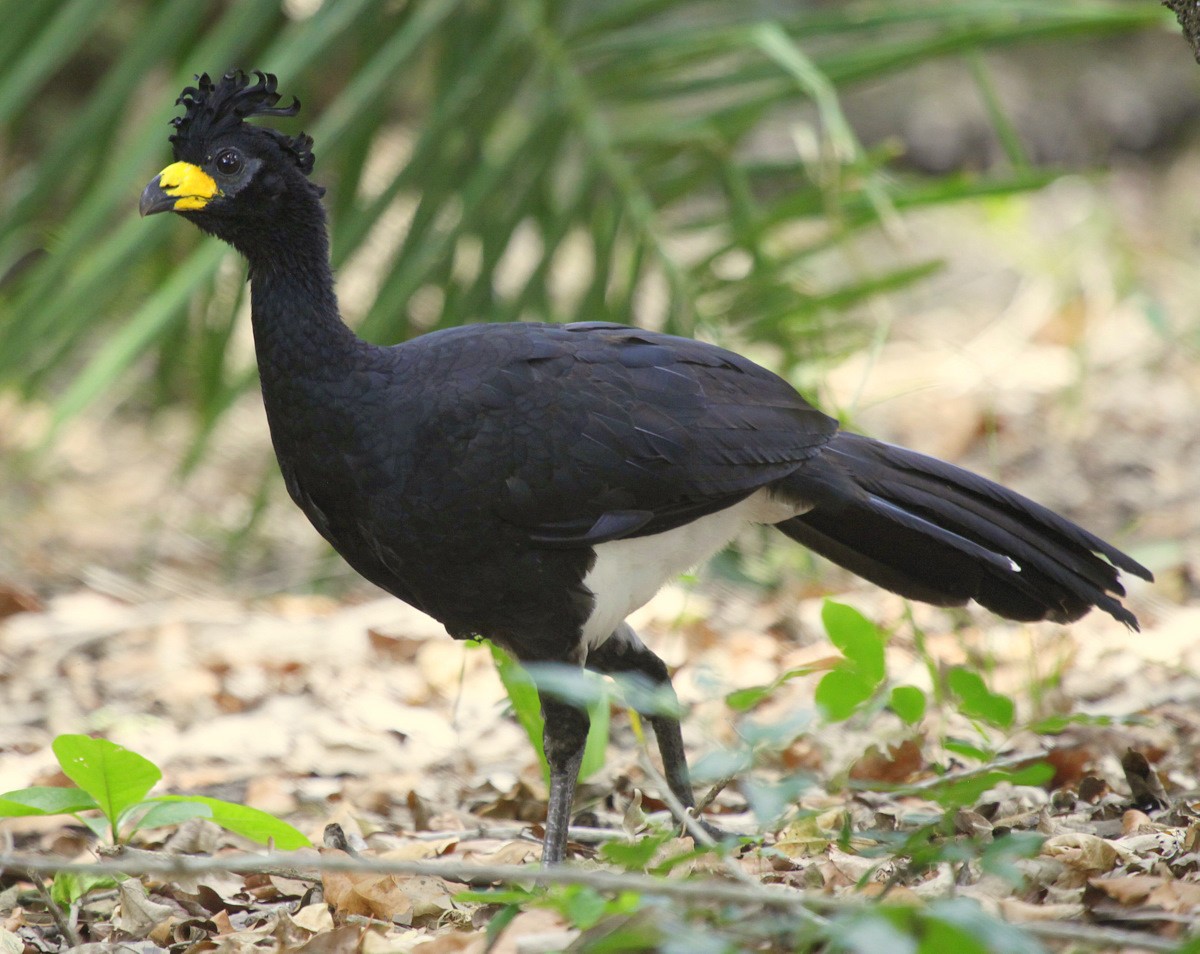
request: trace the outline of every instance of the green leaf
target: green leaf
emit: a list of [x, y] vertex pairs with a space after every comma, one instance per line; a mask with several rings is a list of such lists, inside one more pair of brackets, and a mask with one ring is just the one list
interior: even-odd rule
[[191, 799], [183, 801], [161, 801], [157, 799], [151, 799], [131, 807], [121, 821], [134, 815], [141, 809], [144, 813], [137, 817], [133, 826], [135, 830], [149, 829], [180, 824], [195, 817], [212, 818], [212, 808], [205, 804]]
[[10, 817], [36, 815], [74, 814], [80, 811], [99, 809], [99, 805], [91, 795], [79, 788], [51, 786], [38, 786], [6, 793], [0, 796], [0, 816]]
[[960, 699], [960, 710], [965, 716], [1002, 728], [1011, 728], [1015, 717], [1015, 706], [1011, 698], [990, 691], [979, 674], [964, 667], [954, 667], [947, 674], [947, 682], [950, 689]]
[[50, 890], [52, 900], [62, 908], [67, 909], [91, 891], [101, 889], [110, 889], [117, 886], [116, 879], [112, 875], [66, 872], [57, 872], [54, 877]]
[[311, 846], [310, 840], [299, 830], [267, 813], [257, 809], [205, 796], [184, 796], [170, 795], [147, 799], [151, 803], [186, 803], [207, 806], [211, 813], [211, 820], [226, 829], [261, 844], [273, 842], [275, 847], [282, 850], [291, 850]]
[[1102, 727], [1133, 724], [1144, 721], [1138, 717], [1126, 719], [1103, 715], [1092, 715], [1080, 713], [1074, 713], [1047, 717], [1027, 725], [1028, 730], [1037, 734], [1050, 735], [1056, 735], [1073, 726], [1097, 726]]
[[528, 673], [506, 652], [493, 644], [489, 643], [489, 648], [498, 673], [519, 724], [523, 727], [542, 764], [544, 778], [549, 779], [549, 768], [544, 754], [543, 737], [543, 723], [537, 689]]
[[161, 779], [161, 772], [153, 763], [141, 756], [105, 739], [96, 739], [83, 735], [60, 735], [53, 741], [52, 748], [65, 774], [82, 789], [93, 797], [109, 822], [114, 842], [119, 839], [118, 820], [127, 808], [143, 800], [152, 787]]
[[878, 627], [853, 607], [826, 599], [822, 608], [822, 620], [831, 641], [855, 667], [864, 679], [874, 686], [879, 684], [885, 676], [884, 648], [886, 641]]
[[[1037, 763], [1015, 770], [997, 769], [984, 766], [972, 773], [944, 779], [933, 786], [925, 786], [919, 791], [924, 797], [929, 798], [948, 809], [974, 804], [982, 794], [1002, 782], [1008, 782], [1012, 784], [1037, 786], [1046, 783], [1053, 775], [1053, 768], [1045, 763]], [[906, 788], [902, 786], [895, 791], [906, 792]]]
[[596, 925], [605, 914], [608, 908], [608, 900], [593, 888], [577, 885], [570, 885], [563, 890], [564, 897], [560, 909], [572, 925], [581, 930], [586, 931]]
[[981, 762], [988, 762], [993, 758], [995, 753], [960, 739], [944, 738], [942, 744], [947, 751]]
[[923, 718], [926, 708], [926, 696], [924, 692], [916, 687], [908, 685], [893, 687], [890, 698], [890, 707], [902, 720], [910, 725], [916, 724]]
[[556, 664], [538, 665], [526, 670], [499, 647], [489, 643], [493, 659], [519, 722], [525, 730], [542, 764], [544, 777], [548, 780], [549, 770], [543, 747], [544, 724], [541, 712], [539, 690], [549, 692], [557, 697], [587, 708], [590, 722], [579, 778], [586, 779], [602, 767], [606, 757], [610, 716], [610, 699], [607, 684], [598, 676], [575, 667]]
[[780, 675], [768, 685], [736, 690], [726, 695], [725, 701], [728, 706], [736, 711], [746, 711], [752, 708], [765, 698], [769, 696], [786, 683], [796, 678], [813, 674], [816, 670], [811, 667], [796, 667], [785, 672]]
[[661, 846], [674, 836], [674, 830], [648, 834], [634, 841], [610, 841], [603, 844], [600, 849], [600, 855], [606, 861], [623, 867], [627, 870], [643, 870]]
[[457, 892], [454, 896], [454, 900], [458, 902], [494, 905], [504, 905], [519, 906], [538, 899], [543, 895], [541, 891], [531, 891], [517, 887], [505, 887], [493, 889], [470, 889]]
[[876, 683], [849, 669], [836, 669], [827, 673], [818, 684], [815, 694], [815, 701], [827, 720], [837, 722], [846, 720], [871, 698], [876, 688]]
[[934, 900], [922, 918], [924, 929], [920, 951], [933, 954], [949, 951], [965, 954], [1036, 954], [1044, 949], [1037, 941], [1017, 927], [987, 913], [977, 901], [963, 897]]
[[759, 686], [732, 691], [726, 695], [725, 702], [728, 707], [739, 712], [746, 711], [752, 708], [769, 695], [773, 686]]

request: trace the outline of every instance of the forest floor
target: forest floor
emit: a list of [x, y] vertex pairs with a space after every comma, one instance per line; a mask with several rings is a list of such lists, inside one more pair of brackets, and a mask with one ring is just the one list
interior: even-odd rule
[[[966, 924], [984, 949], [1172, 949], [1192, 932], [1200, 905], [1200, 335], [1193, 213], [1177, 198], [1200, 193], [1200, 153], [1155, 166], [1125, 165], [1103, 180], [1065, 179], [1036, 195], [906, 217], [904, 244], [948, 263], [940, 276], [871, 313], [887, 332], [880, 347], [817, 370], [817, 396], [868, 432], [977, 469], [1067, 514], [1152, 567], [1158, 582], [1129, 588], [1141, 635], [1095, 612], [1073, 626], [1007, 624], [975, 609], [947, 611], [911, 604], [751, 536], [739, 562], [725, 560], [660, 594], [632, 622], [674, 670], [699, 794], [752, 747], [755, 763], [714, 795], [707, 816], [728, 830], [762, 835], [724, 854], [690, 854], [692, 841], [659, 835], [639, 863], [599, 845], [631, 843], [667, 829], [666, 808], [635, 722], [615, 707], [607, 760], [583, 785], [578, 806], [595, 841], [577, 839], [578, 886], [527, 899], [464, 899], [462, 882], [412, 872], [411, 862], [535, 863], [546, 787], [486, 649], [452, 642], [433, 621], [352, 579], [272, 486], [252, 537], [237, 537], [273, 464], [256, 396], [235, 409], [202, 465], [184, 481], [176, 474], [192, 425], [177, 417], [95, 412], [71, 425], [51, 450], [29, 458], [45, 429], [46, 410], [10, 402], [0, 406], [0, 792], [67, 783], [49, 747], [59, 734], [98, 734], [149, 758], [164, 774], [155, 792], [213, 796], [259, 808], [293, 823], [331, 858], [356, 845], [359, 857], [411, 865], [406, 872], [315, 873], [313, 850], [282, 856], [272, 874], [157, 874], [92, 891], [52, 917], [31, 875], [6, 868], [0, 881], [0, 949], [54, 952], [74, 942], [141, 950], [479, 951], [630, 950], [620, 932], [654, 950], [786, 950], [802, 946], [804, 929], [857, 950], [881, 923], [906, 938]], [[931, 700], [912, 726], [878, 704], [836, 723], [818, 715], [813, 696], [822, 673], [842, 657], [821, 623], [826, 598], [853, 605], [888, 634], [885, 685], [917, 685]], [[96, 859], [98, 840], [69, 815], [0, 820], [1, 851], [52, 862]], [[136, 833], [133, 848], [223, 853], [249, 844], [199, 820]], [[983, 717], [945, 689], [955, 666], [982, 673], [992, 695], [1016, 703], [1012, 723]], [[697, 897], [661, 902], [636, 869], [649, 868], [669, 888], [689, 872], [702, 882]], [[728, 694], [807, 667], [746, 712], [729, 706]], [[883, 920], [855, 900], [883, 895], [927, 913]], [[1021, 831], [1042, 836], [1004, 869], [989, 850]], [[767, 897], [780, 884], [809, 915]], [[938, 848], [920, 863], [910, 833]], [[595, 873], [628, 879], [622, 895]], [[968, 798], [949, 782], [982, 782]], [[736, 903], [711, 885], [745, 889]], [[1048, 732], [1049, 716], [1079, 716]]]

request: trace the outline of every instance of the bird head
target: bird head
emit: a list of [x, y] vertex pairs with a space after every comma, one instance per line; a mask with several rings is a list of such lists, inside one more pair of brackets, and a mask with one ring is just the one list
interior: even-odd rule
[[280, 108], [276, 76], [255, 71], [256, 83], [241, 70], [228, 72], [215, 84], [206, 73], [197, 77], [197, 85], [186, 87], [176, 102], [184, 107], [184, 114], [172, 120], [176, 132], [170, 137], [175, 161], [160, 172], [146, 187], [141, 196], [140, 211], [143, 216], [169, 211], [179, 213], [206, 231], [239, 245], [239, 230], [296, 202], [317, 200], [325, 191], [308, 180], [314, 161], [311, 138], [303, 134], [292, 137], [274, 129], [245, 122], [252, 117], [290, 117], [299, 113], [299, 100]]

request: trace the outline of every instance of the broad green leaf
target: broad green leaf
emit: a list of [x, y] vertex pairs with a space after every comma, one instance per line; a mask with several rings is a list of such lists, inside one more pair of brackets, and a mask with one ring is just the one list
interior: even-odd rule
[[590, 722], [579, 778], [584, 780], [604, 765], [608, 739], [610, 698], [608, 688], [598, 676], [571, 666], [559, 665], [540, 665], [527, 670], [498, 647], [489, 644], [499, 674], [519, 722], [525, 730], [542, 763], [544, 776], [548, 781], [549, 769], [544, 756], [543, 739], [544, 726], [538, 689], [552, 693], [557, 697], [587, 708]]
[[118, 883], [111, 875], [65, 872], [57, 872], [54, 877], [50, 890], [51, 899], [62, 908], [66, 909], [84, 897], [89, 891], [114, 888]]
[[628, 870], [643, 870], [664, 843], [674, 837], [675, 830], [649, 834], [629, 842], [615, 840], [604, 843], [600, 849], [600, 856], [610, 863], [622, 866]]
[[768, 685], [736, 690], [726, 695], [725, 701], [728, 706], [736, 711], [747, 711], [769, 696], [784, 684], [796, 678], [813, 674], [816, 670], [811, 667], [798, 667], [788, 670], [780, 675]]
[[205, 796], [188, 796], [170, 795], [147, 799], [148, 803], [188, 803], [194, 806], [206, 806], [211, 813], [209, 817], [213, 822], [228, 830], [261, 844], [272, 842], [277, 849], [290, 850], [311, 846], [310, 840], [299, 830], [267, 813], [257, 809]]
[[1011, 698], [990, 691], [978, 673], [963, 667], [954, 667], [947, 674], [947, 684], [960, 700], [960, 712], [969, 718], [974, 718], [1001, 728], [1008, 728], [1012, 726], [1015, 716], [1015, 706]]
[[[184, 801], [162, 801], [151, 799], [131, 807], [122, 818], [122, 822], [131, 817], [134, 822], [134, 828], [138, 830], [175, 825], [196, 817], [211, 818], [213, 814], [210, 806], [183, 796]], [[144, 814], [138, 815], [139, 810], [144, 810]]]
[[60, 735], [53, 741], [52, 748], [65, 774], [82, 789], [93, 797], [111, 825], [114, 841], [118, 839], [117, 823], [120, 816], [126, 809], [144, 799], [150, 790], [161, 778], [161, 772], [153, 763], [141, 756], [105, 739], [96, 739], [83, 735]]
[[549, 771], [544, 752], [543, 735], [543, 723], [537, 689], [529, 675], [512, 657], [495, 645], [488, 644], [498, 673], [518, 722], [524, 729], [542, 764], [544, 776], [548, 779]]
[[606, 913], [609, 905], [609, 900], [594, 889], [579, 885], [571, 885], [565, 887], [559, 908], [573, 927], [585, 931], [595, 926]]
[[905, 722], [911, 725], [915, 724], [923, 718], [926, 708], [926, 695], [921, 689], [908, 685], [894, 687], [891, 692], [890, 705], [893, 711]]
[[878, 684], [850, 669], [836, 669], [823, 676], [816, 689], [815, 701], [827, 720], [835, 722], [844, 721], [856, 712], [860, 706], [871, 698]]
[[822, 608], [822, 622], [831, 641], [853, 664], [864, 680], [871, 682], [873, 686], [880, 683], [885, 675], [884, 647], [886, 641], [878, 627], [853, 607], [826, 599]]
[[987, 762], [994, 757], [994, 753], [978, 746], [960, 739], [947, 738], [942, 741], [943, 746], [947, 751], [981, 762]]
[[1026, 728], [1030, 731], [1038, 734], [1051, 735], [1058, 735], [1070, 727], [1078, 725], [1108, 727], [1106, 726], [1138, 724], [1145, 721], [1139, 717], [1124, 718], [1102, 715], [1095, 715], [1079, 713], [1050, 716], [1031, 723]]
[[727, 706], [736, 711], [745, 711], [751, 709], [770, 694], [772, 686], [759, 686], [734, 691], [727, 694], [725, 700]]
[[0, 796], [0, 816], [72, 814], [101, 807], [91, 795], [79, 788], [51, 786], [38, 786], [6, 793]]
[[[948, 809], [974, 804], [984, 792], [1003, 782], [1021, 785], [1041, 785], [1053, 778], [1053, 768], [1045, 763], [1037, 763], [1017, 770], [1008, 770], [983, 767], [971, 774], [947, 778], [932, 786], [925, 786], [920, 791], [923, 797], [930, 798]], [[905, 788], [901, 786], [897, 791], [904, 792]]]
[[946, 951], [967, 954], [1035, 954], [1044, 949], [1037, 940], [1023, 932], [1018, 926], [1008, 923], [986, 912], [976, 900], [963, 897], [936, 899], [928, 908], [923, 919], [925, 931], [922, 937], [921, 951], [936, 954]]
[[543, 893], [523, 889], [519, 887], [504, 887], [493, 889], [470, 889], [461, 891], [455, 894], [455, 900], [467, 903], [474, 903], [492, 905], [511, 905], [518, 906], [539, 899]]

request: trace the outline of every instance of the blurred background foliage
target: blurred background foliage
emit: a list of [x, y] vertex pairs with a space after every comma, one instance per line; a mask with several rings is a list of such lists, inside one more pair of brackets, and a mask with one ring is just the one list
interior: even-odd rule
[[[853, 320], [862, 301], [920, 279], [938, 263], [864, 255], [854, 244], [864, 230], [892, 230], [908, 208], [1033, 188], [1053, 174], [1030, 157], [993, 87], [987, 56], [1000, 45], [1062, 43], [1175, 29], [1169, 14], [1146, 0], [919, 0], [741, 3], [724, 0], [332, 0], [1, 0], [0, 13], [0, 386], [50, 402], [58, 425], [99, 399], [146, 409], [183, 403], [195, 410], [194, 461], [223, 413], [255, 381], [244, 316], [244, 268], [226, 248], [167, 218], [140, 222], [134, 210], [142, 185], [170, 159], [167, 138], [175, 98], [196, 72], [255, 67], [279, 74], [281, 90], [305, 103], [293, 125], [316, 137], [316, 180], [326, 185], [344, 313], [366, 338], [384, 343], [465, 321], [605, 319], [695, 333], [754, 347], [785, 372], [865, 340], [869, 330]], [[915, 170], [887, 139], [865, 149], [842, 111], [843, 94], [944, 58], [960, 58], [1004, 159], [984, 169]]]

